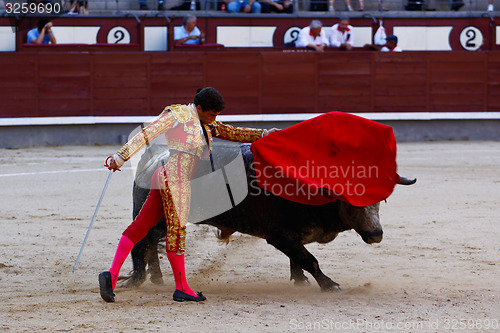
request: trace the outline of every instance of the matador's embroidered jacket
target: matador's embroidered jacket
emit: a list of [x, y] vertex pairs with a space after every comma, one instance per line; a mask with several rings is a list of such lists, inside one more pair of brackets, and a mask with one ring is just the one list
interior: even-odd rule
[[[169, 148], [183, 154], [172, 154], [167, 163], [158, 169], [153, 176], [158, 184], [164, 185], [158, 186], [163, 206], [164, 213], [167, 223], [167, 233], [166, 246], [168, 252], [184, 253], [185, 245], [186, 229], [189, 213], [191, 190], [189, 182], [200, 158], [208, 158], [213, 136], [223, 139], [239, 142], [254, 142], [262, 136], [263, 129], [236, 128], [217, 121], [211, 124], [204, 124], [208, 139], [208, 150], [196, 108], [192, 103], [188, 105], [174, 105], [166, 107], [159, 117], [135, 136], [117, 152], [126, 161], [147, 144], [160, 135], [165, 134]], [[129, 239], [134, 239], [138, 241], [143, 238], [151, 227], [156, 223], [157, 219], [150, 219], [155, 210], [148, 206], [150, 210], [142, 209], [136, 219], [124, 233]], [[158, 191], [155, 186], [151, 191]]]
[[147, 144], [159, 136], [165, 134], [169, 148], [172, 149], [206, 159], [211, 148], [212, 141], [212, 137], [217, 137], [221, 139], [245, 143], [251, 143], [262, 137], [263, 130], [230, 126], [217, 121], [211, 124], [204, 124], [206, 130], [209, 138], [209, 146], [204, 155], [205, 140], [194, 104], [184, 105], [175, 105], [167, 106], [158, 118], [136, 135], [117, 152], [126, 161]]

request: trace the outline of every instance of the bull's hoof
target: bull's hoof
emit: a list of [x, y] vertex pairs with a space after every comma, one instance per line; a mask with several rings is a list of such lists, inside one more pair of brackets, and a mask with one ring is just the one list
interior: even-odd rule
[[335, 282], [331, 281], [331, 283], [325, 286], [321, 286], [321, 291], [324, 292], [340, 292], [341, 290], [340, 285]]
[[340, 287], [341, 286], [334, 286], [326, 288], [321, 288], [321, 292], [338, 292], [342, 291]]
[[120, 287], [129, 288], [136, 288], [141, 286], [145, 280], [146, 279], [136, 279], [132, 277], [130, 279], [126, 280], [126, 282]]
[[163, 279], [161, 275], [159, 276], [151, 275], [150, 280], [153, 284], [159, 285], [163, 285], [164, 283]]
[[113, 292], [112, 285], [111, 274], [108, 270], [99, 274], [99, 278], [100, 294], [103, 299], [107, 302], [113, 302], [115, 301], [114, 297], [115, 295]]
[[193, 296], [176, 289], [173, 295], [173, 300], [176, 301], [180, 302], [189, 301], [193, 301], [198, 302], [206, 300], [206, 297], [200, 292], [196, 292], [197, 296], [195, 297]]
[[303, 278], [305, 279], [294, 279], [294, 285], [297, 287], [309, 287], [311, 285], [307, 277]]

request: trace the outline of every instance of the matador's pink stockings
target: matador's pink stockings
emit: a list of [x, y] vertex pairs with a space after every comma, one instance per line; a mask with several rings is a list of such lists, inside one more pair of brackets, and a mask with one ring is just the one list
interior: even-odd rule
[[174, 276], [176, 289], [181, 291], [192, 296], [197, 297], [197, 295], [189, 286], [186, 279], [185, 268], [184, 254], [179, 255], [174, 252], [167, 252], [167, 257], [170, 263]]
[[126, 236], [122, 235], [119, 242], [114, 258], [112, 262], [111, 267], [109, 270], [111, 274], [112, 285], [113, 291], [116, 285], [119, 272], [124, 262], [134, 246], [134, 243]]

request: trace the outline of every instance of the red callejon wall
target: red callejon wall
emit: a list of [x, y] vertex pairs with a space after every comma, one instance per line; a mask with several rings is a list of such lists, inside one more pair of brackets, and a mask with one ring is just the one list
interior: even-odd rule
[[168, 52], [146, 53], [142, 52], [108, 53], [97, 52], [67, 53], [0, 53], [0, 63], [5, 64], [0, 71], [0, 117], [95, 116], [156, 116], [167, 104], [191, 102], [195, 89], [206, 86], [215, 86], [225, 95], [227, 107], [225, 114], [319, 113], [334, 110], [353, 112], [470, 112], [500, 111], [500, 52], [405, 52], [396, 54], [372, 52], [326, 52], [321, 54], [310, 52], [227, 51], [221, 52]]

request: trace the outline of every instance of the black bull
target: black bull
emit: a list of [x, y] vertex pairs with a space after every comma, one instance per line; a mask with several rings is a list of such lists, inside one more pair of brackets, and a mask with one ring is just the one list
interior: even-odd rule
[[[383, 233], [379, 218], [379, 203], [365, 207], [356, 207], [338, 200], [324, 205], [305, 205], [289, 201], [265, 191], [255, 186], [255, 170], [253, 166], [253, 157], [248, 143], [240, 146], [218, 145], [213, 146], [213, 154], [216, 167], [227, 163], [236, 157], [241, 150], [244, 162], [249, 194], [244, 200], [233, 208], [217, 216], [197, 223], [211, 225], [219, 228], [221, 237], [226, 238], [236, 231], [262, 238], [289, 257], [290, 261], [291, 280], [298, 284], [302, 284], [307, 281], [304, 270], [313, 276], [323, 291], [339, 289], [339, 285], [321, 272], [317, 259], [303, 245], [314, 242], [327, 243], [335, 239], [339, 233], [353, 228], [362, 238], [368, 244], [381, 242]], [[127, 279], [126, 286], [138, 286], [146, 280], [146, 264], [151, 275], [151, 281], [160, 285], [163, 281], [158, 256], [158, 242], [166, 236], [166, 224], [163, 217], [149, 232], [145, 238], [135, 245], [132, 251], [133, 269], [132, 275]], [[133, 191], [133, 217], [136, 217], [148, 195], [148, 184], [153, 172], [160, 164], [161, 155], [165, 156], [166, 147], [153, 145], [142, 156], [138, 166]], [[210, 162], [202, 161], [197, 170], [207, 170], [210, 166]], [[403, 178], [400, 184], [409, 185], [416, 181]]]

